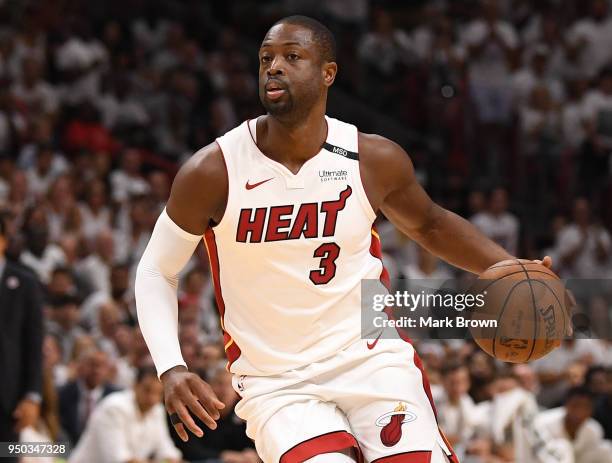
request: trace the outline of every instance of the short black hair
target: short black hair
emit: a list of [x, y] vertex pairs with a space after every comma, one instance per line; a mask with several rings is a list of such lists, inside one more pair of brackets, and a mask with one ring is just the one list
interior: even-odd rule
[[137, 369], [136, 378], [136, 383], [140, 383], [143, 380], [151, 376], [157, 379], [158, 377], [156, 369], [153, 365], [146, 365]]
[[577, 397], [587, 398], [592, 401], [594, 400], [594, 396], [588, 388], [584, 386], [579, 386], [571, 388], [566, 394], [565, 401], [566, 404], [570, 399]]
[[79, 309], [80, 302], [80, 298], [76, 294], [68, 293], [54, 295], [49, 299], [49, 304], [52, 308], [56, 309], [58, 308], [62, 308], [69, 305], [76, 305]]
[[467, 365], [463, 362], [458, 359], [454, 358], [445, 362], [442, 366], [440, 370], [441, 376], [445, 377], [455, 372], [467, 367]]
[[279, 24], [286, 24], [297, 25], [309, 29], [312, 33], [314, 41], [317, 45], [321, 53], [322, 60], [328, 62], [336, 62], [336, 41], [333, 34], [325, 25], [313, 18], [302, 15], [293, 15], [281, 19], [274, 23], [273, 27]]

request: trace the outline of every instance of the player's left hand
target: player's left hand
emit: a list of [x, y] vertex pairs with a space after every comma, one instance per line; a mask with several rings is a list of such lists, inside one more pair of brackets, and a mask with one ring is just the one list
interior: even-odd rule
[[19, 433], [23, 429], [29, 426], [34, 426], [39, 418], [40, 410], [40, 405], [32, 400], [28, 399], [23, 399], [18, 404], [12, 416], [16, 419], [15, 431]]

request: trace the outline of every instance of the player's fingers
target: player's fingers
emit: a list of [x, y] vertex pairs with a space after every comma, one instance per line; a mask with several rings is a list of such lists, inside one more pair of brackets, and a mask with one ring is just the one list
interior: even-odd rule
[[177, 398], [172, 401], [172, 407], [178, 415], [181, 421], [187, 429], [195, 435], [199, 437], [203, 437], [203, 432], [201, 428], [195, 423], [189, 412], [182, 399]]
[[204, 423], [208, 428], [212, 429], [216, 429], [217, 425], [215, 421], [216, 418], [212, 417], [209, 411], [204, 408], [199, 400], [197, 400], [196, 396], [192, 396], [190, 400], [186, 402], [188, 409]]
[[210, 386], [206, 383], [198, 378], [198, 380], [194, 381], [192, 385], [192, 390], [199, 400], [204, 406], [212, 418], [213, 417], [216, 421], [220, 416], [218, 410], [224, 408], [225, 406], [218, 398]]
[[175, 412], [173, 407], [167, 401], [166, 406], [167, 412], [169, 413], [169, 417], [172, 425], [178, 435], [183, 442], [188, 442], [188, 435], [182, 422], [177, 412]]
[[534, 260], [535, 263], [543, 265], [548, 268], [552, 268], [552, 263], [553, 265], [552, 259], [550, 256], [546, 256], [541, 260]]
[[182, 422], [173, 425], [175, 430], [183, 442], [187, 442], [188, 440], [188, 435]]

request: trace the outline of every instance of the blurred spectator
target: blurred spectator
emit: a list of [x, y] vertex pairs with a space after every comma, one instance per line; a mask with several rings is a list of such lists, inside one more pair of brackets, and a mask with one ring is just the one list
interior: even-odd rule
[[17, 100], [26, 105], [27, 109], [30, 113], [37, 114], [55, 115], [58, 109], [58, 98], [55, 89], [48, 83], [41, 79], [41, 63], [30, 57], [26, 57], [22, 62], [22, 79], [14, 84], [11, 89], [12, 94]]
[[95, 407], [100, 400], [117, 389], [108, 382], [110, 365], [107, 354], [99, 350], [91, 349], [81, 353], [78, 359], [76, 379], [63, 386], [59, 391], [59, 409], [61, 426], [65, 431], [73, 445], [77, 443]]
[[92, 240], [101, 233], [109, 229], [111, 224], [111, 210], [107, 202], [107, 194], [105, 184], [99, 180], [94, 180], [88, 184], [86, 194], [86, 201], [80, 204], [80, 211], [83, 225], [82, 230], [83, 234], [87, 239]]
[[[21, 430], [19, 437], [20, 442], [42, 442], [50, 443], [61, 442], [62, 435], [59, 422], [57, 393], [54, 386], [51, 369], [43, 369], [42, 384], [41, 411], [37, 421], [29, 426]], [[21, 457], [21, 463], [54, 463], [54, 457]]]
[[111, 268], [110, 277], [110, 292], [100, 291], [94, 293], [83, 302], [81, 318], [82, 323], [90, 327], [96, 327], [98, 320], [98, 314], [101, 306], [109, 302], [113, 303], [119, 310], [121, 322], [129, 324], [133, 326], [136, 321], [133, 303], [133, 295], [128, 291], [129, 285], [129, 267], [125, 264], [116, 264]]
[[562, 103], [564, 98], [564, 91], [562, 83], [557, 76], [549, 74], [548, 59], [549, 61], [550, 50], [546, 44], [537, 44], [534, 49], [529, 66], [523, 68], [514, 73], [512, 77], [512, 82], [514, 94], [514, 101], [516, 106], [524, 106], [529, 100], [534, 89], [540, 86], [546, 88], [553, 101], [558, 104]]
[[43, 337], [41, 295], [39, 284], [31, 273], [4, 258], [8, 239], [8, 220], [5, 214], [0, 214], [0, 315], [2, 319], [0, 330], [3, 347], [0, 354], [0, 373], [4, 379], [0, 388], [0, 440], [6, 442], [14, 442], [18, 440], [18, 434], [25, 428], [36, 424], [39, 416], [42, 390], [42, 341]]
[[586, 77], [592, 78], [596, 76], [609, 60], [609, 50], [612, 45], [612, 23], [609, 17], [609, 5], [607, 0], [590, 0], [590, 16], [577, 20], [567, 32], [568, 56], [572, 66]]
[[489, 195], [487, 210], [474, 215], [470, 220], [476, 227], [488, 237], [504, 248], [512, 255], [517, 255], [519, 234], [519, 222], [515, 215], [508, 211], [508, 198], [507, 191], [503, 188], [495, 188]]
[[52, 182], [60, 175], [64, 172], [67, 167], [66, 161], [55, 153], [51, 145], [47, 144], [39, 144], [36, 151], [34, 165], [26, 171], [30, 193], [39, 198], [46, 194]]
[[[201, 461], [208, 460], [216, 462], [233, 463], [255, 463], [259, 461], [256, 453], [253, 448], [254, 444], [246, 435], [246, 424], [235, 415], [234, 407], [239, 398], [232, 386], [232, 376], [222, 365], [218, 365], [211, 375], [210, 384], [217, 397], [225, 404], [225, 408], [220, 410], [221, 417], [217, 422], [217, 429], [206, 431], [201, 439], [190, 439], [184, 443], [173, 431], [172, 436], [176, 445], [182, 452], [184, 458], [190, 461]], [[198, 426], [205, 426], [198, 418], [194, 416], [194, 420]]]
[[148, 193], [149, 189], [149, 185], [143, 177], [141, 173], [141, 153], [135, 149], [130, 149], [123, 152], [122, 157], [121, 168], [116, 170], [111, 173], [110, 178], [113, 194], [112, 199], [118, 203], [123, 203], [130, 199], [131, 197]]
[[[581, 185], [583, 194], [588, 193], [592, 198], [606, 185], [609, 174], [610, 151], [612, 147], [612, 67], [606, 67], [600, 74], [598, 87], [587, 93], [582, 104], [583, 118], [587, 138], [580, 161], [580, 173]], [[612, 21], [609, 26], [612, 28]]]
[[112, 231], [109, 229], [102, 229], [95, 237], [94, 248], [93, 252], [76, 264], [76, 269], [87, 282], [92, 292], [99, 292], [107, 294], [111, 294], [110, 280], [111, 268], [114, 262], [115, 255], [114, 238]]
[[468, 66], [471, 91], [481, 123], [504, 124], [509, 120], [512, 103], [512, 98], [510, 76], [509, 72], [512, 59], [518, 45], [518, 38], [512, 25], [500, 18], [499, 4], [497, 0], [481, 0], [482, 12], [478, 18], [468, 25], [463, 35], [463, 41], [468, 49], [470, 57]]
[[152, 171], [148, 177], [148, 182], [150, 186], [150, 193], [155, 204], [155, 213], [159, 215], [165, 206], [170, 190], [170, 184], [168, 176], [164, 171]]
[[[587, 378], [586, 385], [595, 395], [594, 419], [597, 420], [604, 430], [604, 437], [608, 440], [612, 440], [612, 368], [608, 367], [607, 369], [594, 369], [589, 371]], [[594, 389], [593, 373], [590, 372], [593, 371], [600, 377], [597, 387]]]
[[591, 222], [591, 210], [589, 202], [583, 198], [579, 198], [574, 201], [573, 208], [573, 221], [560, 231], [557, 243], [558, 253], [561, 260], [561, 266], [560, 275], [566, 278], [600, 278], [607, 275], [607, 267], [609, 259], [611, 242], [609, 232], [600, 225]]
[[52, 309], [51, 316], [47, 324], [47, 332], [55, 337], [60, 342], [63, 361], [67, 362], [72, 358], [76, 340], [86, 333], [78, 326], [79, 316], [79, 299], [73, 294], [67, 293], [55, 295], [50, 302]]
[[63, 252], [60, 247], [53, 243], [49, 242], [49, 234], [47, 218], [44, 208], [41, 206], [36, 206], [28, 210], [24, 218], [24, 227], [26, 242], [26, 248], [22, 254], [20, 259], [23, 264], [28, 266], [35, 271], [42, 282], [48, 284], [53, 269], [65, 263], [65, 257]]
[[439, 423], [454, 449], [462, 452], [468, 442], [473, 436], [477, 424], [476, 419], [475, 405], [468, 393], [470, 386], [469, 370], [463, 363], [451, 360], [441, 368], [442, 384], [442, 389], [436, 388], [432, 391], [436, 405], [439, 409], [438, 418]]
[[162, 461], [170, 463], [177, 463], [181, 461], [181, 454], [171, 441], [166, 421], [166, 411], [161, 403], [163, 396], [163, 387], [158, 378], [154, 367], [139, 369], [136, 382], [133, 388], [111, 394], [99, 403], [89, 421], [81, 439], [69, 458], [69, 463], [89, 463]]
[[612, 463], [612, 447], [609, 442], [603, 441], [603, 431], [600, 425], [592, 419], [593, 409], [593, 397], [587, 389], [580, 387], [570, 389], [567, 395], [564, 407], [548, 410], [541, 413], [535, 419], [536, 426], [546, 429], [552, 438], [568, 440], [571, 445], [576, 463]]

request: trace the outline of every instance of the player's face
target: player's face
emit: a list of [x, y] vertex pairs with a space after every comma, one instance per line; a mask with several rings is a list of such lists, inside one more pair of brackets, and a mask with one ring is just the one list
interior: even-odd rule
[[[323, 97], [325, 88], [332, 83], [335, 75], [335, 63], [322, 62], [317, 44], [313, 40], [311, 30], [296, 25], [279, 24], [269, 30], [261, 45], [259, 53], [259, 91], [260, 99], [267, 112], [274, 116], [279, 117], [305, 113]], [[330, 63], [334, 66], [333, 77], [329, 79], [329, 71]]]

